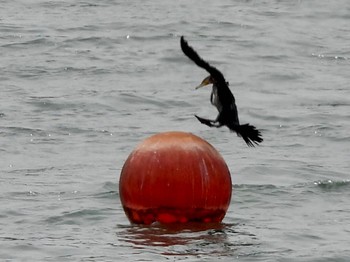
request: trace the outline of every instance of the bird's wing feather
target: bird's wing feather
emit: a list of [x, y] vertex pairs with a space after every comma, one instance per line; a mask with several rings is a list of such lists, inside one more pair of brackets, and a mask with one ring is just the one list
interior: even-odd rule
[[226, 85], [226, 82], [224, 77], [222, 73], [217, 69], [209, 64], [209, 63], [202, 59], [192, 47], [188, 45], [187, 41], [185, 40], [183, 36], [181, 36], [181, 41], [180, 39], [181, 47], [181, 48], [185, 55], [191, 59], [195, 64], [204, 69], [215, 79], [218, 84], [222, 85], [222, 84]]
[[218, 91], [222, 105], [226, 110], [231, 110], [232, 104], [235, 108], [235, 100], [233, 95], [230, 90], [226, 81], [222, 73], [217, 69], [201, 58], [194, 49], [190, 46], [188, 44], [182, 35], [180, 42], [181, 44], [181, 48], [185, 55], [189, 57], [195, 64], [204, 69], [214, 78], [216, 82], [216, 86], [218, 87]]

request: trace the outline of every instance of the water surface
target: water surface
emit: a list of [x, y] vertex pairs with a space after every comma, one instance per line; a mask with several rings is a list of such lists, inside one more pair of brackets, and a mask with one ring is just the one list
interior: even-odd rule
[[[289, 261], [349, 261], [350, 175], [350, 137], [349, 45], [350, 39], [349, 21], [350, 5], [347, 1], [200, 1], [155, 1], [144, 3], [136, 1], [16, 1], [2, 1], [0, 13], [1, 90], [0, 103], [0, 259], [6, 261], [133, 261]], [[191, 132], [207, 140], [221, 153], [230, 169], [233, 183], [232, 203], [221, 225], [192, 225], [168, 228], [158, 225], [149, 227], [130, 225], [122, 209], [118, 193], [118, 180], [123, 163], [136, 144], [150, 135], [169, 130]], [[264, 143], [255, 149], [248, 148], [242, 140], [224, 128], [212, 129], [200, 124], [192, 115], [214, 118], [217, 113], [209, 103], [209, 89], [193, 90], [207, 74], [190, 62], [180, 51], [179, 38], [184, 34], [190, 44], [204, 57], [224, 73], [236, 97], [241, 122], [256, 125], [263, 133]]]

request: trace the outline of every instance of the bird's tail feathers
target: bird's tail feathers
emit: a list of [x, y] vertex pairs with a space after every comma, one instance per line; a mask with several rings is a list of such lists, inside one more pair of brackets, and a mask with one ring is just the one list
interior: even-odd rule
[[243, 125], [237, 125], [230, 127], [231, 130], [236, 132], [238, 136], [242, 137], [248, 146], [253, 147], [256, 145], [257, 145], [263, 141], [263, 139], [259, 130], [256, 129], [256, 127], [249, 124], [245, 124]]

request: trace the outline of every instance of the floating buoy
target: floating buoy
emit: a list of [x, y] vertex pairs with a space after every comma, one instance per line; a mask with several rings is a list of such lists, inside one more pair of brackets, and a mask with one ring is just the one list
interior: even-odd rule
[[149, 224], [156, 222], [167, 224], [172, 223], [203, 222], [208, 223], [221, 222], [225, 215], [231, 199], [232, 188], [230, 172], [225, 162], [216, 149], [204, 140], [190, 133], [178, 132], [166, 132], [151, 136], [138, 145], [130, 155], [125, 162], [120, 175], [119, 192], [124, 211], [131, 222], [138, 224]]

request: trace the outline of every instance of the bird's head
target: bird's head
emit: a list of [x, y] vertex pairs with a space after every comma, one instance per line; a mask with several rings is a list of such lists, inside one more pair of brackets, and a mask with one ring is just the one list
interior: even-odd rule
[[208, 76], [204, 79], [203, 80], [200, 85], [196, 87], [196, 89], [206, 86], [210, 84], [214, 84], [215, 82], [214, 78], [210, 75]]

